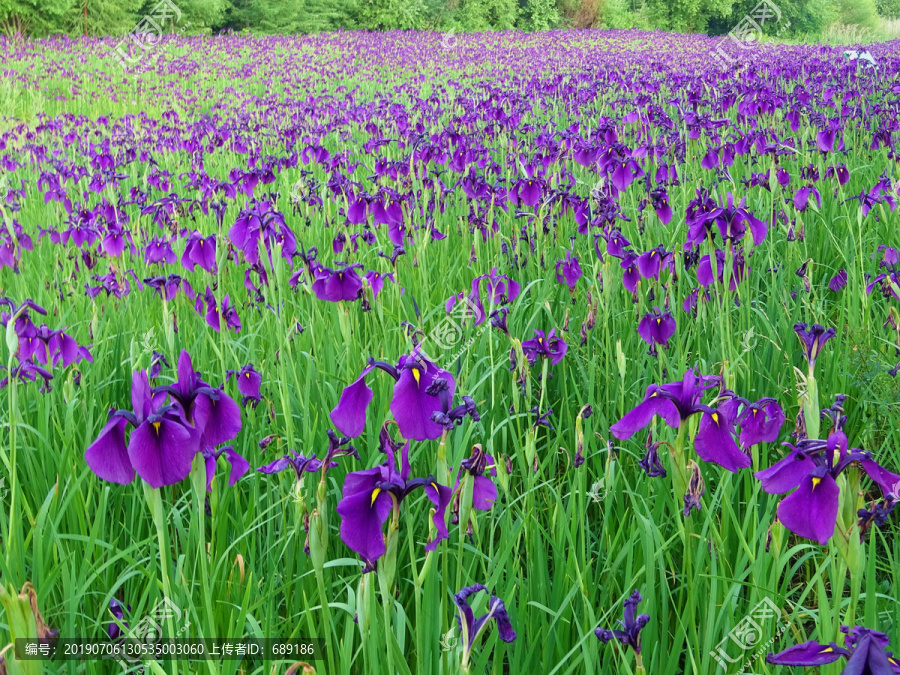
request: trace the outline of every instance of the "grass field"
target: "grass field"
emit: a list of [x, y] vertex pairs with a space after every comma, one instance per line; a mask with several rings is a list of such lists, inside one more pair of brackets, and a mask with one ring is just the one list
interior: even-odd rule
[[[20, 588], [30, 581], [44, 622], [61, 637], [107, 641], [154, 621], [164, 637], [318, 639], [315, 657], [222, 659], [189, 657], [146, 665], [148, 673], [323, 673], [788, 673], [765, 656], [808, 640], [845, 645], [841, 625], [881, 630], [900, 649], [900, 541], [891, 511], [900, 489], [900, 328], [896, 145], [900, 104], [900, 42], [870, 46], [876, 69], [825, 45], [764, 45], [721, 59], [719, 39], [653, 32], [585, 31], [467, 35], [343, 33], [301, 37], [165, 38], [121, 66], [113, 39], [0, 40], [0, 292], [6, 336], [2, 392], [2, 640], [47, 634]], [[10, 672], [120, 673], [116, 661], [16, 661], [12, 646], [3, 654]], [[619, 628], [625, 599], [640, 592], [640, 650], [594, 630]], [[777, 494], [755, 475], [795, 452], [805, 471]], [[456, 593], [477, 583], [487, 588], [466, 600], [488, 622], [460, 630]], [[806, 672], [841, 673], [844, 659]]]

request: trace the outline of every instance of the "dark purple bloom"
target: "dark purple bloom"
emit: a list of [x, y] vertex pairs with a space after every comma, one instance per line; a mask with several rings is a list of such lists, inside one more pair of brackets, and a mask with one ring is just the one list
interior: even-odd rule
[[733, 437], [734, 421], [730, 416], [701, 402], [704, 392], [721, 384], [720, 378], [700, 375], [688, 368], [682, 381], [661, 385], [650, 385], [646, 391], [644, 400], [621, 419], [610, 427], [610, 433], [621, 440], [628, 440], [638, 431], [649, 425], [655, 415], [659, 415], [669, 427], [677, 428], [693, 414], [702, 414], [694, 442], [694, 449], [704, 461], [715, 463], [733, 472], [751, 466], [751, 460], [737, 445]]
[[663, 225], [668, 225], [671, 220], [673, 214], [666, 189], [661, 188], [657, 188], [650, 192], [650, 201], [656, 213]]
[[664, 267], [668, 267], [670, 271], [674, 271], [674, 253], [666, 250], [662, 245], [641, 254], [637, 259], [638, 270], [643, 278], [649, 278], [658, 279], [661, 271]]
[[545, 358], [551, 359], [552, 365], [557, 365], [565, 355], [567, 351], [567, 344], [562, 339], [555, 336], [555, 329], [551, 329], [550, 333], [546, 337], [544, 332], [539, 330], [534, 330], [536, 337], [526, 341], [522, 342], [523, 353], [533, 366], [539, 356]]
[[401, 470], [396, 469], [396, 457], [393, 443], [388, 442], [384, 449], [388, 456], [388, 461], [371, 469], [347, 473], [342, 490], [342, 498], [336, 509], [341, 518], [340, 535], [345, 544], [363, 558], [370, 569], [385, 552], [383, 527], [392, 511], [398, 512], [402, 502], [414, 489], [422, 488], [435, 508], [433, 521], [437, 534], [434, 540], [426, 544], [426, 551], [434, 551], [439, 541], [449, 536], [446, 526], [445, 513], [452, 496], [450, 488], [439, 485], [433, 477], [408, 480], [410, 470], [408, 456], [409, 445], [408, 441], [402, 446], [400, 460]]
[[894, 675], [900, 672], [900, 662], [888, 651], [889, 637], [884, 633], [858, 626], [851, 629], [845, 625], [840, 628], [845, 635], [846, 650], [833, 642], [826, 644], [809, 641], [791, 647], [777, 654], [769, 653], [766, 658], [766, 662], [777, 665], [808, 667], [817, 667], [832, 663], [843, 657], [847, 659], [847, 664], [842, 671], [843, 675]]
[[823, 325], [815, 324], [809, 325], [805, 323], [795, 323], [794, 330], [805, 348], [810, 372], [814, 370], [816, 360], [822, 348], [828, 340], [836, 335], [836, 328], [825, 329]]
[[641, 320], [638, 328], [638, 332], [642, 340], [652, 347], [655, 345], [661, 345], [666, 349], [668, 346], [668, 342], [676, 330], [676, 321], [669, 312], [661, 313], [658, 308], [654, 308], [654, 311], [647, 313]]
[[578, 280], [584, 275], [578, 261], [577, 257], [573, 256], [570, 251], [566, 251], [566, 255], [565, 259], [558, 260], [556, 264], [556, 278], [559, 283], [564, 283], [569, 287], [570, 291], [573, 290]]
[[[459, 611], [457, 618], [460, 630], [463, 635], [464, 654], [462, 660], [463, 664], [467, 664], [472, 648], [477, 639], [487, 626], [490, 620], [496, 621], [499, 636], [504, 642], [511, 643], [518, 637], [512, 627], [504, 602], [495, 596], [491, 595], [487, 588], [480, 583], [464, 588], [454, 595], [454, 601]], [[474, 594], [482, 591], [489, 594], [487, 613], [477, 618], [469, 604], [469, 598]]]
[[196, 264], [211, 274], [216, 275], [216, 236], [214, 235], [205, 238], [198, 232], [194, 232], [187, 238], [185, 250], [181, 258], [181, 263], [184, 268], [193, 272]]
[[[270, 463], [257, 468], [257, 471], [266, 474], [274, 474], [283, 471], [289, 467], [293, 468], [298, 481], [302, 481], [303, 472], [316, 473], [322, 468], [323, 464], [321, 460], [317, 459], [314, 452], [309, 458], [298, 454], [291, 449], [288, 449], [288, 454]], [[334, 468], [338, 466], [337, 462], [330, 462], [329, 468]]]
[[242, 397], [242, 404], [246, 406], [249, 401], [255, 407], [257, 403], [261, 400], [260, 388], [262, 379], [261, 374], [257, 372], [252, 364], [248, 364], [238, 371], [228, 370], [227, 375], [229, 380], [232, 376], [236, 377], [238, 390]]
[[250, 467], [249, 462], [242, 456], [235, 451], [231, 445], [226, 445], [218, 450], [208, 449], [203, 451], [205, 461], [207, 480], [207, 491], [211, 491], [211, 483], [214, 476], [217, 464], [217, 460], [223, 453], [230, 467], [229, 480], [228, 484], [231, 488], [242, 476], [246, 474]]
[[636, 590], [624, 602], [624, 611], [623, 620], [618, 622], [623, 629], [608, 629], [595, 628], [595, 634], [601, 642], [607, 643], [615, 639], [625, 646], [630, 646], [636, 654], [640, 654], [641, 648], [640, 632], [646, 626], [650, 619], [649, 615], [644, 614], [635, 616], [637, 606], [642, 600], [642, 595]]
[[367, 408], [373, 397], [372, 391], [365, 382], [365, 377], [376, 367], [388, 373], [396, 382], [390, 407], [403, 437], [412, 440], [435, 440], [444, 433], [444, 426], [432, 419], [435, 412], [447, 413], [455, 391], [455, 381], [452, 375], [416, 353], [412, 356], [402, 356], [396, 368], [390, 364], [371, 359], [369, 364], [355, 381], [344, 389], [337, 405], [331, 412], [331, 420], [340, 431], [350, 437], [355, 437], [361, 434], [365, 426]]
[[315, 279], [312, 285], [312, 289], [318, 299], [331, 302], [352, 301], [357, 300], [363, 288], [363, 281], [355, 269], [362, 268], [360, 264], [344, 265], [338, 269], [333, 269], [323, 266], [318, 268]]
[[886, 496], [890, 494], [893, 485], [900, 483], [900, 477], [888, 471], [872, 460], [871, 455], [858, 449], [849, 450], [846, 435], [837, 429], [826, 440], [803, 440], [796, 446], [787, 444], [792, 450], [787, 456], [769, 468], [755, 474], [762, 484], [763, 490], [770, 494], [782, 494], [796, 488], [793, 493], [781, 501], [778, 507], [778, 519], [790, 530], [800, 536], [825, 544], [833, 535], [837, 517], [840, 489], [835, 479], [854, 462], [858, 462], [865, 472], [879, 485]]
[[839, 292], [847, 283], [847, 274], [846, 270], [842, 269], [829, 281], [828, 288], [833, 292]]
[[[733, 414], [740, 408], [740, 412], [733, 416], [737, 425], [741, 430], [739, 437], [740, 445], [746, 450], [759, 443], [775, 441], [785, 421], [785, 415], [775, 399], [771, 398], [764, 398], [754, 403], [750, 403], [743, 399], [735, 398], [730, 402], [733, 407]], [[723, 404], [723, 409], [729, 404]]]
[[[173, 405], [161, 405], [166, 397], [151, 390], [146, 371], [134, 373], [131, 393], [133, 412], [118, 410], [111, 412], [110, 420], [98, 437], [86, 451], [85, 456], [88, 465], [97, 476], [106, 481], [122, 484], [133, 482], [135, 472], [153, 488], [180, 482], [190, 473], [192, 460], [199, 447], [199, 435], [194, 428], [186, 424]], [[128, 424], [135, 427], [126, 446], [125, 431]]]
[[476, 444], [473, 448], [470, 458], [462, 460], [457, 476], [454, 492], [459, 489], [460, 480], [464, 471], [470, 475], [473, 481], [473, 507], [478, 510], [489, 511], [497, 499], [497, 490], [492, 478], [497, 475], [495, 459], [484, 452], [482, 446]]
[[174, 385], [156, 387], [155, 393], [167, 392], [180, 411], [184, 420], [200, 434], [200, 449], [205, 450], [235, 438], [241, 428], [241, 418], [239, 405], [219, 388], [213, 388], [201, 379], [200, 374], [194, 370], [189, 354], [183, 350], [180, 355], [177, 366], [178, 380]]
[[[110, 598], [110, 612], [117, 621], [112, 621], [109, 623], [107, 633], [110, 640], [117, 640], [125, 636], [122, 628], [128, 629], [129, 625], [124, 619], [125, 609], [119, 601], [114, 598]], [[127, 609], [130, 611], [130, 607]]]

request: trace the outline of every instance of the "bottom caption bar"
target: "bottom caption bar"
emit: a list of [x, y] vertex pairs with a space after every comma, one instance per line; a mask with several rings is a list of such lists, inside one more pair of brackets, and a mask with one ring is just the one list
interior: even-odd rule
[[133, 662], [148, 660], [203, 660], [207, 659], [226, 660], [273, 660], [302, 658], [308, 660], [323, 658], [322, 640], [316, 639], [224, 639], [214, 638], [192, 639], [158, 639], [151, 642], [125, 638], [118, 641], [56, 638], [42, 639], [15, 639], [15, 655], [18, 660], [53, 660], [57, 661], [80, 660], [123, 660]]

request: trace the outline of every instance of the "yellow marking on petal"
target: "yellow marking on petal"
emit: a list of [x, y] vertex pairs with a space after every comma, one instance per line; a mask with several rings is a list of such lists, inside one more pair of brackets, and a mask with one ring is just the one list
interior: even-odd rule
[[828, 647], [824, 649], [819, 653], [825, 653], [832, 652], [834, 648]]
[[438, 487], [436, 483], [434, 482], [433, 481], [430, 485], [437, 491], [438, 491]]
[[711, 416], [714, 423], [716, 423], [718, 426], [718, 414], [717, 412], [713, 412]]
[[656, 321], [658, 325], [661, 323], [661, 318], [657, 318]]
[[814, 490], [819, 484], [820, 484], [822, 479], [817, 477], [813, 477], [812, 480], [812, 486]]
[[418, 369], [413, 367], [412, 372], [414, 377], [417, 384], [417, 386], [420, 382], [420, 374]]
[[152, 425], [153, 426], [155, 431], [157, 434], [158, 436], [160, 425], [162, 424], [159, 422], [153, 422]]
[[246, 374], [245, 372], [245, 376], [248, 380], [250, 378], [250, 374], [248, 371]]
[[375, 488], [372, 494], [370, 506], [373, 505], [376, 499], [379, 495], [381, 491], [381, 489], [379, 488]]

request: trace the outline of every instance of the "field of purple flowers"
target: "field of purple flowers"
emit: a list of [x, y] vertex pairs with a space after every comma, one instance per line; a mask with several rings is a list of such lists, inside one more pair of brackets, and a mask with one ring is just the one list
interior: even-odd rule
[[893, 511], [900, 494], [900, 175], [900, 43], [871, 45], [874, 66], [825, 45], [761, 45], [733, 65], [717, 62], [713, 38], [662, 33], [584, 30], [531, 34], [338, 33], [299, 37], [166, 38], [140, 63], [122, 69], [112, 39], [0, 40], [0, 304], [6, 344], [1, 363], [0, 648], [18, 638], [85, 638], [122, 646], [148, 641], [148, 626], [163, 638], [316, 639], [315, 653], [232, 659], [182, 654], [176, 660], [49, 662], [2, 651], [7, 672], [302, 673], [650, 673], [841, 673], [900, 674], [889, 645], [900, 646], [900, 541]]

